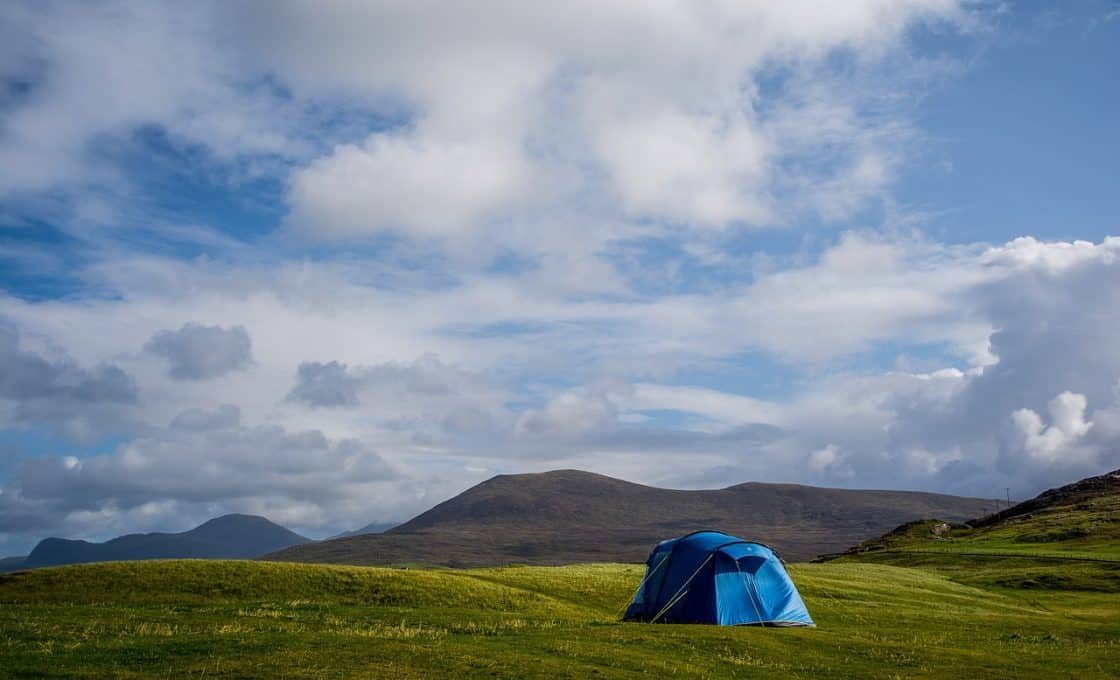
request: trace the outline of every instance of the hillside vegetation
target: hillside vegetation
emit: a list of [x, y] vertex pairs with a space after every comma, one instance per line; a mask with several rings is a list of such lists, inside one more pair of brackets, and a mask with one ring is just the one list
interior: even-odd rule
[[1020, 558], [1037, 561], [1097, 561], [1107, 563], [1120, 563], [1120, 470], [1043, 492], [1037, 497], [998, 513], [962, 524], [933, 519], [912, 522], [900, 526], [884, 536], [866, 541], [843, 553], [841, 557], [897, 564], [910, 564], [920, 557], [949, 554], [959, 557], [984, 558]]
[[842, 553], [821, 558], [832, 561], [922, 568], [962, 583], [1013, 589], [1029, 593], [1059, 589], [1065, 592], [1100, 593], [1100, 597], [1119, 599], [1120, 587], [1120, 470], [1043, 492], [1037, 497], [996, 514], [962, 524], [933, 520], [909, 522], [881, 537], [864, 542]]
[[621, 623], [617, 617], [643, 575], [641, 566], [610, 564], [458, 570], [415, 570], [255, 562], [171, 561], [96, 564], [42, 569], [0, 577], [0, 677], [266, 677], [270, 678], [453, 677], [632, 677], [643, 674], [725, 677], [780, 676], [796, 678], [845, 677], [1110, 677], [1120, 665], [1120, 599], [1115, 594], [1042, 588], [1027, 591], [1000, 586], [997, 573], [980, 582], [965, 585], [934, 571], [842, 562], [794, 565], [789, 568], [818, 626], [814, 629], [772, 629]]
[[788, 560], [805, 560], [825, 552], [841, 550], [871, 536], [879, 535], [902, 522], [933, 516], [965, 521], [992, 508], [992, 501], [916, 492], [845, 490], [786, 484], [745, 483], [718, 490], [676, 490], [655, 488], [582, 471], [560, 470], [545, 473], [499, 476], [478, 485], [385, 533], [357, 536], [294, 547], [265, 557], [271, 560], [376, 565], [423, 564], [453, 566], [486, 566], [512, 563], [557, 564], [584, 562], [638, 562], [644, 560], [651, 546], [663, 538], [700, 529], [717, 529], [733, 535], [749, 536], [774, 547]]

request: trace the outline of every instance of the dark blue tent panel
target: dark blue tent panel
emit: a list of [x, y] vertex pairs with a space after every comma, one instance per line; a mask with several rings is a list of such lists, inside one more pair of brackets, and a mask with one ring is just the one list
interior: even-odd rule
[[768, 547], [714, 531], [703, 531], [660, 542], [648, 557], [646, 574], [623, 618], [636, 621], [732, 625], [809, 626], [814, 625], [798, 592], [777, 555]]

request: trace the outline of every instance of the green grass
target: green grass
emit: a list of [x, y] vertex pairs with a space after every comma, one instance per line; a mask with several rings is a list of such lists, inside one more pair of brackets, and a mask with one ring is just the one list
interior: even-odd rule
[[814, 629], [766, 629], [620, 623], [616, 618], [643, 574], [639, 566], [609, 564], [464, 570], [414, 570], [250, 562], [179, 561], [99, 564], [38, 570], [0, 577], [0, 677], [412, 678], [429, 677], [625, 677], [643, 674], [731, 677], [772, 676], [776, 671], [790, 677], [1110, 677], [1120, 665], [1120, 603], [1108, 563], [1037, 564], [991, 559], [988, 567], [953, 568], [954, 555], [917, 555], [921, 568], [850, 561], [792, 565], [790, 570], [818, 626]]
[[951, 553], [965, 555], [986, 555], [1006, 557], [1031, 557], [1050, 560], [1089, 560], [1120, 563], [1120, 493], [1102, 493], [1091, 497], [1080, 495], [1025, 513], [1013, 516], [991, 525], [975, 528], [959, 524], [948, 525], [948, 531], [932, 532], [933, 527], [945, 525], [936, 519], [909, 523], [882, 537], [866, 541], [853, 550], [864, 556], [883, 551]]

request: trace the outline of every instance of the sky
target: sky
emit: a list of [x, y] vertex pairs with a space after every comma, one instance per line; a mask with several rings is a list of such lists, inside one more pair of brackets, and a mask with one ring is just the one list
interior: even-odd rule
[[313, 537], [409, 517], [495, 474], [577, 468], [672, 488], [717, 488], [750, 480], [1018, 497], [1120, 466], [1120, 76], [1120, 3], [1104, 0], [1060, 4], [953, 0], [597, 2], [202, 2], [13, 2], [0, 4], [0, 554], [22, 554], [47, 535], [101, 539], [129, 531], [183, 530], [226, 511], [260, 514]]

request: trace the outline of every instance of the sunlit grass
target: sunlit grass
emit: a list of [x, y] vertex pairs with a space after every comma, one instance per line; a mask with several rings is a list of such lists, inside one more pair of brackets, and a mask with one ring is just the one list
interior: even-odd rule
[[639, 565], [588, 565], [460, 570], [414, 570], [241, 562], [169, 561], [62, 567], [12, 575], [0, 581], [0, 675], [15, 677], [302, 677], [306, 678], [471, 676], [500, 677], [621, 677], [648, 673], [735, 677], [779, 671], [791, 677], [860, 676], [893, 677], [1021, 677], [1028, 675], [1107, 677], [1120, 662], [1120, 604], [1115, 593], [1005, 588], [994, 582], [1009, 575], [988, 570], [986, 580], [964, 584], [934, 570], [859, 563], [797, 564], [789, 568], [818, 626], [814, 629], [760, 629], [620, 623], [617, 617], [643, 574]]

